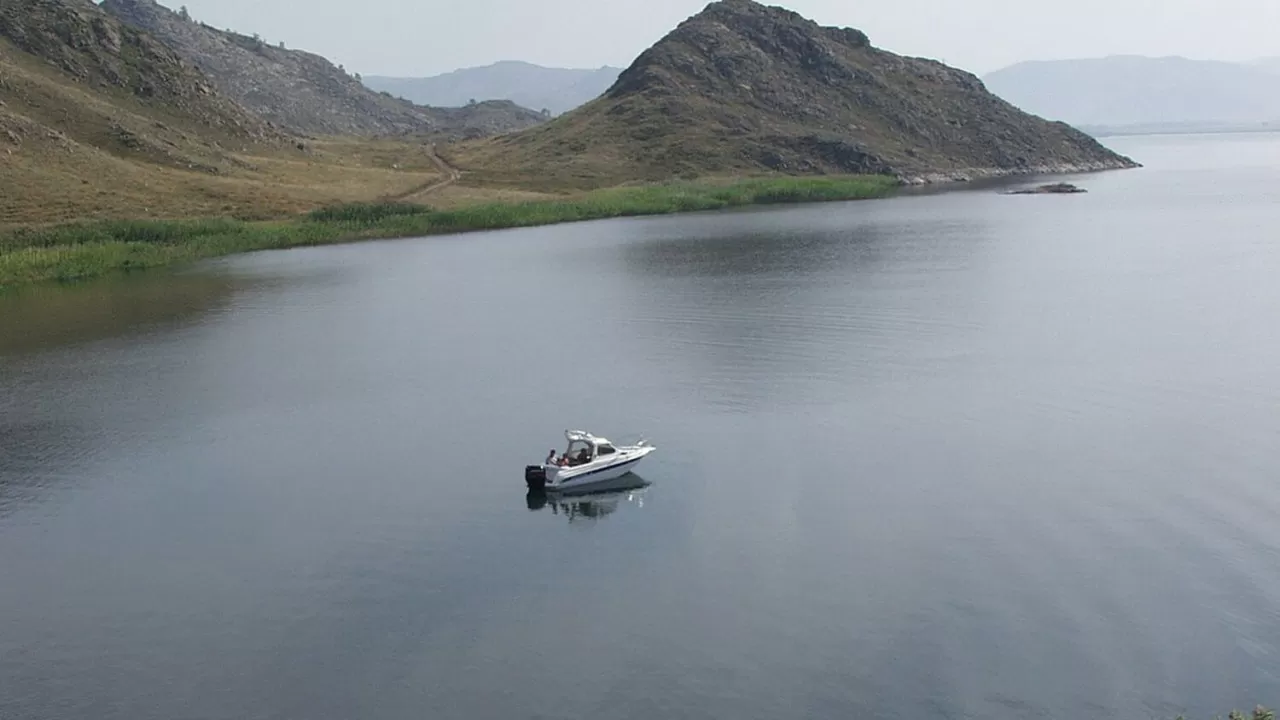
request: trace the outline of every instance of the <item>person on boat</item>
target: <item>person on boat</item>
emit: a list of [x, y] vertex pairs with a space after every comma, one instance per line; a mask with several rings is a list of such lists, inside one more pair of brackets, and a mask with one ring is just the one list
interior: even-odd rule
[[584, 447], [579, 452], [575, 458], [575, 465], [587, 464], [590, 460], [590, 454], [588, 448]]
[[545, 465], [555, 464], [556, 458], [556, 451], [553, 447], [549, 453], [549, 454], [544, 462]]

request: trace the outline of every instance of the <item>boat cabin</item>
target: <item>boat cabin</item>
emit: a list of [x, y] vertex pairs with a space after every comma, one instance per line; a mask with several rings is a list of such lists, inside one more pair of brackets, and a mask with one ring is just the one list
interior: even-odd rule
[[589, 433], [578, 431], [567, 431], [566, 436], [568, 443], [566, 451], [556, 464], [571, 467], [587, 464], [601, 458], [616, 454], [618, 450], [609, 440], [593, 436]]

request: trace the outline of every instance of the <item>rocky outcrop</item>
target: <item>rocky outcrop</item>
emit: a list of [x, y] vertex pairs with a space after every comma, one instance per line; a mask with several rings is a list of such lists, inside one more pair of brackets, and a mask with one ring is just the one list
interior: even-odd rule
[[605, 96], [546, 125], [456, 153], [458, 161], [482, 167], [502, 166], [523, 175], [573, 176], [586, 185], [596, 177], [661, 179], [673, 176], [770, 171], [794, 174], [887, 172], [908, 183], [953, 181], [1012, 174], [1083, 171], [1132, 167], [1136, 164], [1069, 126], [1026, 114], [988, 91], [976, 76], [932, 60], [899, 56], [877, 48], [858, 29], [823, 27], [791, 11], [746, 0], [721, 0], [680, 25], [627, 68]]
[[444, 139], [455, 140], [482, 138], [499, 135], [534, 126], [546, 122], [547, 117], [540, 113], [535, 113], [508, 100], [489, 100], [455, 108], [429, 108], [438, 122], [436, 133]]
[[8, 111], [4, 102], [0, 100], [0, 147], [6, 147], [13, 148], [21, 145], [25, 137], [33, 131], [33, 123], [26, 118]]
[[428, 133], [457, 137], [483, 136], [527, 128], [546, 120], [541, 114], [507, 102], [447, 110], [420, 106], [367, 88], [356, 77], [321, 56], [266, 43], [260, 38], [221, 30], [196, 22], [151, 0], [103, 0], [102, 9], [124, 22], [149, 32], [208, 74], [222, 91], [266, 119], [291, 130], [308, 134], [377, 136]]

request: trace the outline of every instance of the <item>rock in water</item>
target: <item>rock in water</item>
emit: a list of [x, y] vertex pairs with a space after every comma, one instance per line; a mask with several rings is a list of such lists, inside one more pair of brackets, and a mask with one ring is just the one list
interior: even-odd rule
[[1055, 183], [1042, 185], [1032, 188], [1021, 189], [1010, 191], [1005, 194], [1016, 195], [1045, 194], [1073, 194], [1086, 193], [1086, 190], [1069, 183]]
[[1031, 116], [988, 92], [978, 77], [931, 60], [903, 57], [874, 47], [866, 35], [854, 29], [823, 27], [791, 11], [746, 0], [720, 0], [683, 23], [638, 58], [604, 96], [543, 126], [457, 150], [453, 158], [470, 169], [533, 184], [553, 177], [566, 184], [589, 186], [627, 180], [772, 171], [790, 174], [884, 173], [912, 184], [1017, 174], [1054, 173], [1136, 167], [1135, 163], [1067, 125]]

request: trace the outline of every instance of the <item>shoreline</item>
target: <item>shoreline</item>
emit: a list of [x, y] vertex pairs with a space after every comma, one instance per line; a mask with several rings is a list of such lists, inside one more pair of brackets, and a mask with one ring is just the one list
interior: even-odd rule
[[319, 208], [306, 214], [284, 219], [253, 221], [225, 218], [104, 220], [0, 230], [0, 293], [43, 282], [75, 282], [117, 273], [162, 267], [249, 252], [550, 225], [612, 218], [668, 215], [752, 206], [879, 199], [902, 193], [956, 190], [1025, 181], [1032, 178], [1097, 173], [1143, 167], [1126, 157], [1119, 163], [1060, 164], [1011, 169], [976, 168], [919, 174], [750, 178], [725, 182], [710, 179], [603, 188], [560, 199], [482, 203], [449, 210], [435, 210], [428, 205], [404, 202], [354, 203]]
[[76, 282], [115, 273], [154, 268], [255, 251], [537, 226], [623, 217], [653, 216], [758, 205], [848, 201], [889, 197], [904, 185], [891, 176], [829, 176], [825, 177], [752, 179], [720, 184], [693, 181], [595, 190], [574, 198], [481, 204], [450, 210], [435, 210], [426, 205], [402, 203], [358, 203], [322, 208], [294, 218], [268, 221], [244, 221], [227, 218], [203, 218], [164, 220], [105, 220], [16, 229], [0, 233], [0, 292], [42, 282]]
[[985, 181], [1005, 181], [1016, 182], [1029, 178], [1068, 175], [1089, 174], [1121, 170], [1140, 169], [1143, 165], [1129, 158], [1123, 158], [1123, 162], [1059, 163], [1008, 169], [996, 168], [972, 168], [950, 171], [938, 171], [900, 175], [898, 178], [905, 187], [947, 186]]

